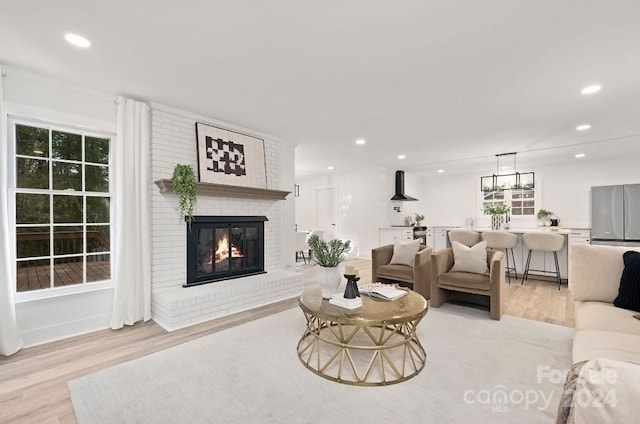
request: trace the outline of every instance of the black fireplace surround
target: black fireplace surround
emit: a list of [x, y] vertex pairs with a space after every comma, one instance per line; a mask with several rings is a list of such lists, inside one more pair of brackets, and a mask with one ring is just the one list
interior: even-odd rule
[[183, 287], [187, 287], [245, 276], [264, 273], [264, 222], [269, 220], [264, 216], [194, 216], [190, 228], [187, 222], [187, 280]]

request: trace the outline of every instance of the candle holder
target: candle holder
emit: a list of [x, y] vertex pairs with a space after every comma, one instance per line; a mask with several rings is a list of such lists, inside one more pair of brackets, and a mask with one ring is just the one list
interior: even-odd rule
[[344, 294], [344, 299], [355, 299], [356, 297], [360, 297], [359, 288], [358, 290], [357, 282], [361, 279], [355, 275], [345, 274], [344, 276], [347, 280], [346, 288]]

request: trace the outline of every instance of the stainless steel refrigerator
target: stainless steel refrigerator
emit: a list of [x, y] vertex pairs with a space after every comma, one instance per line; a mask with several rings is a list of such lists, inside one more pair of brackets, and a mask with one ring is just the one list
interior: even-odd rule
[[627, 185], [599, 186], [591, 188], [591, 244], [627, 246], [640, 246], [640, 184], [625, 184]]

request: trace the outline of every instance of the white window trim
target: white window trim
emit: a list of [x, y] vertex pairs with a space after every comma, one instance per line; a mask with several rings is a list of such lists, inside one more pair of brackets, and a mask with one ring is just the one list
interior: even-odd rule
[[[20, 303], [63, 296], [96, 291], [114, 288], [115, 254], [115, 206], [113, 188], [113, 147], [115, 140], [115, 134], [103, 131], [80, 126], [72, 126], [30, 117], [19, 116], [8, 114], [7, 119], [7, 139], [8, 143], [7, 156], [7, 186], [10, 236], [10, 258], [12, 266], [12, 273], [14, 280], [10, 282], [14, 291], [15, 303]], [[102, 281], [63, 286], [25, 292], [18, 292], [16, 284], [17, 278], [16, 224], [15, 216], [16, 212], [15, 197], [17, 191], [16, 170], [15, 125], [22, 125], [40, 127], [47, 127], [52, 130], [74, 133], [80, 133], [85, 136], [110, 139], [109, 160], [108, 167], [110, 171], [109, 187], [110, 209], [110, 252], [110, 279]], [[90, 196], [95, 193], [82, 190], [83, 197]], [[86, 263], [86, 256], [92, 256], [84, 252], [82, 255]], [[23, 189], [19, 192], [32, 191], [29, 189]], [[33, 192], [43, 192], [34, 188]], [[86, 221], [81, 225], [86, 226]]]

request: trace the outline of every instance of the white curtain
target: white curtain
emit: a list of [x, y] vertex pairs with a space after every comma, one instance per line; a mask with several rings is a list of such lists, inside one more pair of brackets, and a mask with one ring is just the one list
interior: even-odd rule
[[110, 324], [111, 328], [117, 329], [141, 320], [148, 321], [151, 317], [151, 306], [150, 221], [151, 213], [150, 192], [150, 156], [151, 152], [150, 119], [150, 109], [147, 104], [119, 97], [117, 107], [117, 130], [113, 161], [115, 192], [115, 216], [116, 234], [115, 257], [115, 287], [113, 308]]
[[0, 355], [10, 355], [21, 349], [23, 344], [17, 325], [14, 295], [14, 280], [12, 274], [12, 261], [10, 255], [10, 238], [8, 217], [9, 213], [8, 204], [8, 182], [7, 167], [8, 161], [6, 116], [4, 110], [4, 105], [2, 68], [0, 68]]

